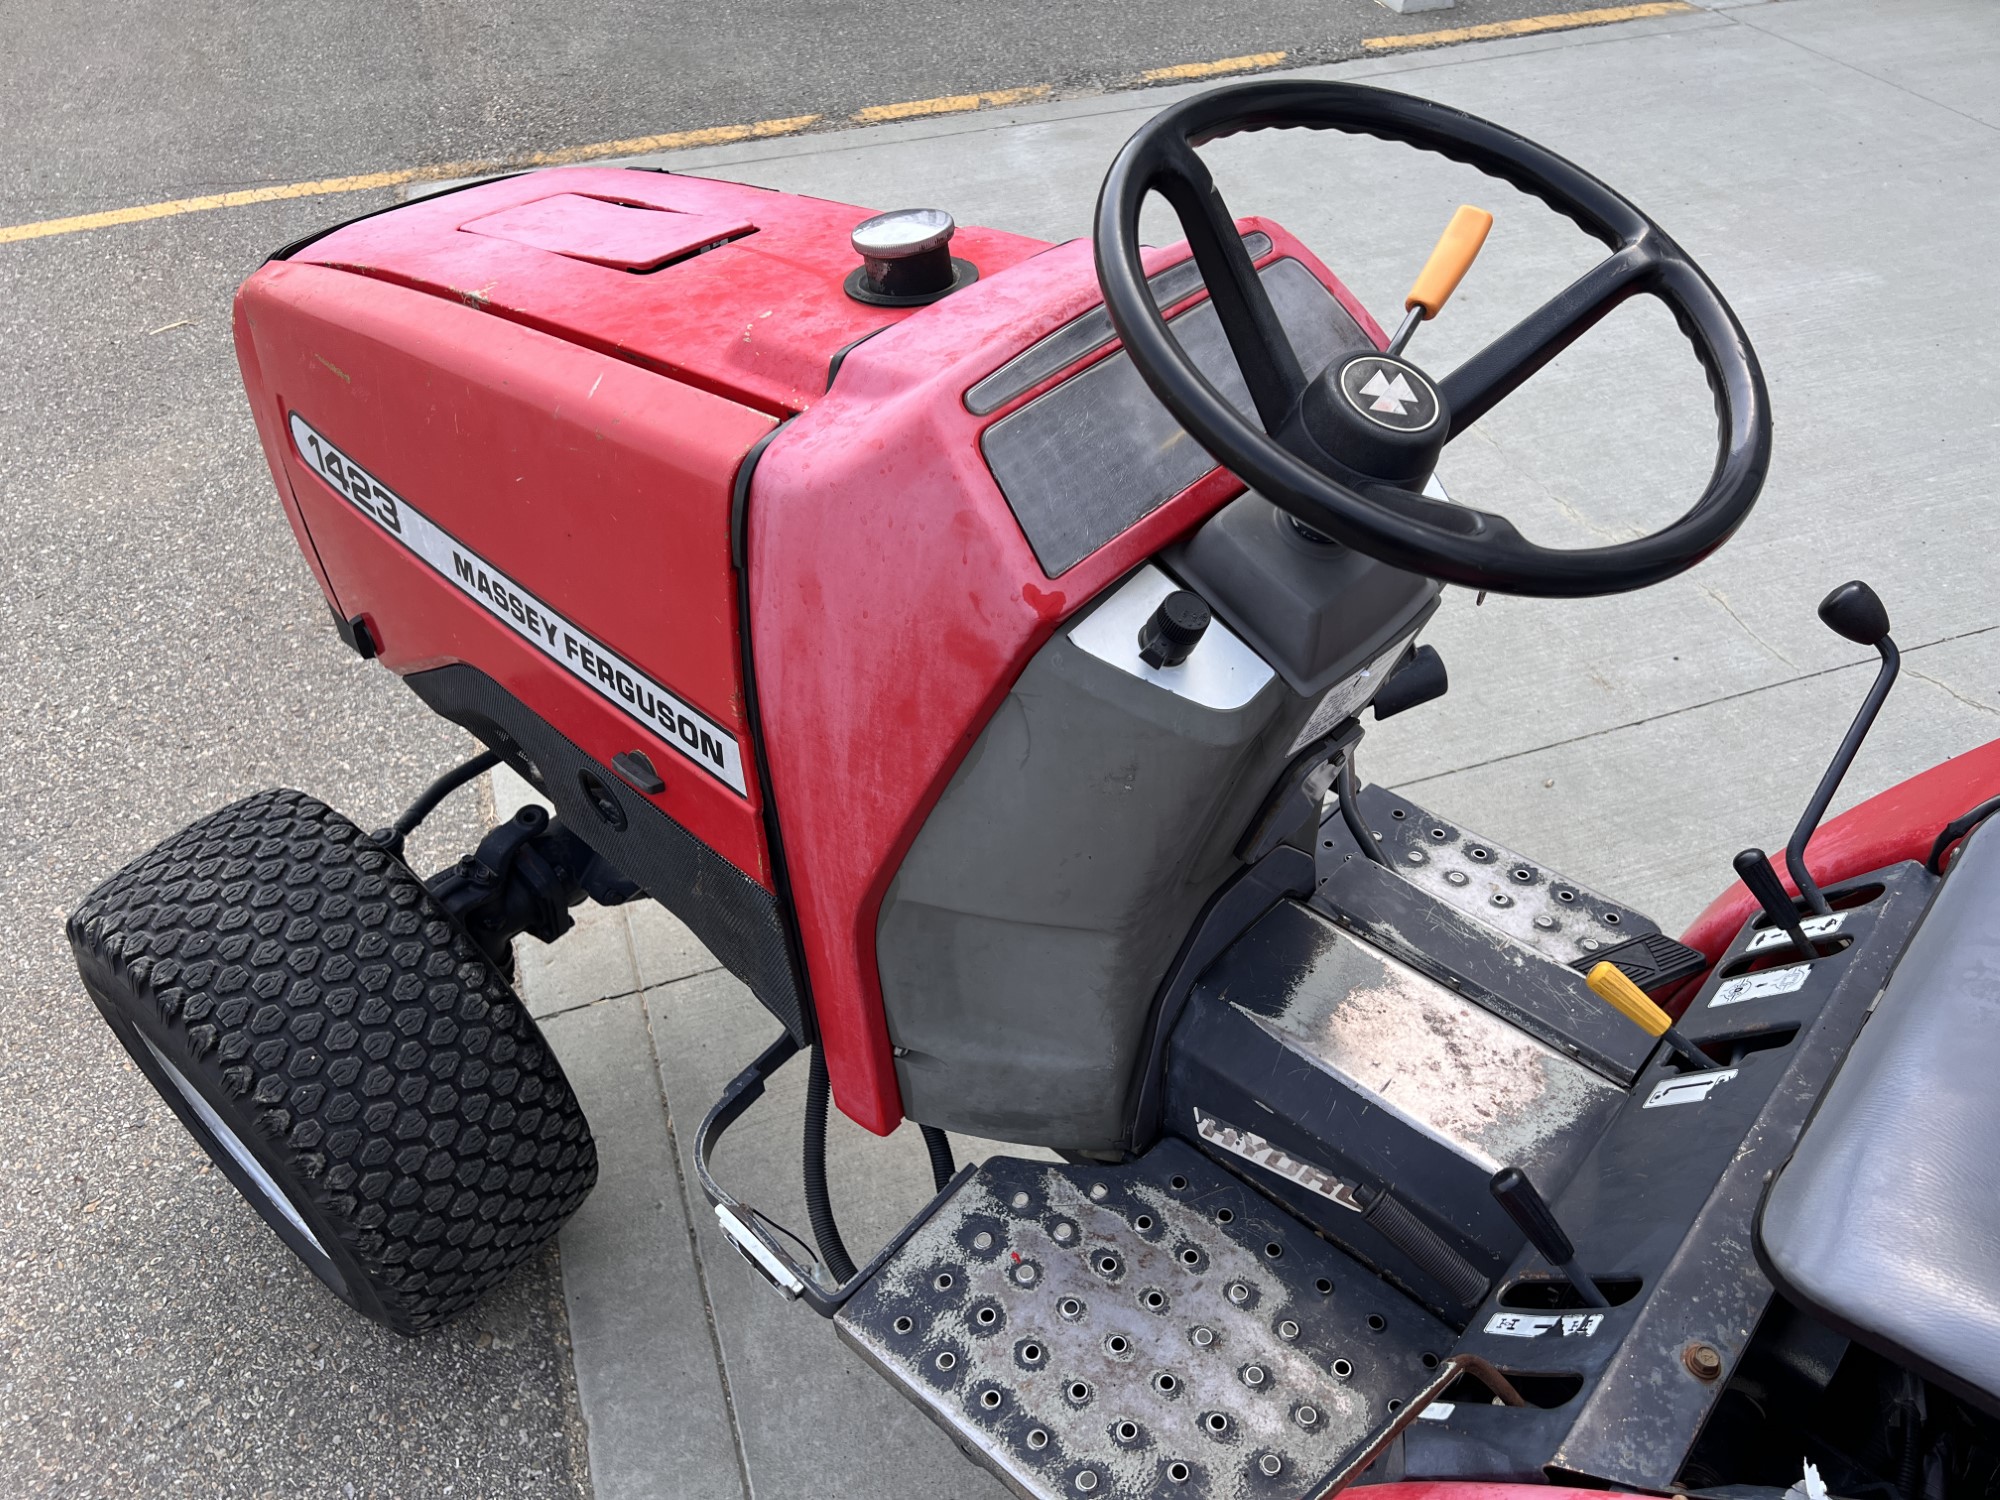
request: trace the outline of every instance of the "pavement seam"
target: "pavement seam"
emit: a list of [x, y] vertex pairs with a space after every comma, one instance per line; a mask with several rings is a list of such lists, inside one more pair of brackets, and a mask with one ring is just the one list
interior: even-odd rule
[[754, 1495], [745, 1440], [717, 1324], [714, 1304], [707, 1285], [707, 1272], [696, 1227], [694, 1202], [689, 1190], [671, 1104], [665, 1094], [665, 1081], [647, 992], [640, 991], [640, 1004], [647, 1037], [649, 1058], [655, 1079], [674, 1169], [675, 1182], [681, 1201], [683, 1222], [717, 1374], [737, 1461], [739, 1479], [745, 1500], [753, 1500]]
[[1950, 104], [1920, 92], [1908, 85], [1872, 72], [1849, 60], [1823, 51], [1793, 37], [1747, 19], [1739, 20], [1732, 11], [1726, 18], [1771, 39], [1805, 52], [1809, 55], [1951, 114], [1987, 131], [2000, 131], [1999, 125], [1970, 114]]
[[1910, 675], [1937, 688], [1970, 707], [1986, 713], [2000, 715], [2000, 709], [1970, 697], [1942, 680], [1911, 668]]
[[[1398, 789], [1412, 787], [1603, 737], [1826, 676], [1877, 665], [1872, 659], [1841, 664], [1657, 713], [1582, 734], [1399, 781]], [[1999, 631], [1998, 624], [1929, 641], [1901, 651], [1905, 659], [1922, 651]], [[1972, 706], [2000, 713], [1976, 702]], [[1910, 675], [1924, 677], [1912, 669]]]
[[724, 967], [718, 963], [650, 985], [642, 983], [633, 988], [562, 1006], [558, 1008], [535, 1013], [534, 1018], [540, 1023], [614, 1001], [644, 994], [651, 990], [669, 988], [685, 981], [718, 973]]
[[1701, 585], [1701, 591], [1724, 611], [1749, 639], [1797, 673], [1800, 665], [1773, 643], [1765, 639], [1741, 616], [1721, 590], [1707, 585]]

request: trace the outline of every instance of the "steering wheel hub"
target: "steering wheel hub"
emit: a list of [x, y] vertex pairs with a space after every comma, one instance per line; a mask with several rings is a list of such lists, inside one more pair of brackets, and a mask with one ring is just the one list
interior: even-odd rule
[[1367, 421], [1399, 434], [1421, 435], [1439, 426], [1444, 407], [1434, 385], [1415, 367], [1386, 355], [1361, 355], [1340, 368], [1336, 382], [1349, 405]]
[[1434, 383], [1416, 366], [1387, 354], [1362, 354], [1330, 366], [1307, 385], [1301, 397], [1296, 431], [1289, 427], [1280, 433], [1288, 448], [1315, 469], [1357, 485], [1375, 484], [1418, 490], [1430, 476], [1449, 433], [1449, 409]]

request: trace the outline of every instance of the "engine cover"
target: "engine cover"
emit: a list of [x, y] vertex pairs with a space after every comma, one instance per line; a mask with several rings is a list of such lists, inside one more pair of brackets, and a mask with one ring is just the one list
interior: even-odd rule
[[[1104, 861], [1107, 944], [1044, 997], [1077, 1017], [1106, 1097], [1035, 1138], [1108, 1141], [1157, 983], [1197, 910], [1228, 874], [1236, 821], [1267, 792], [1317, 703], [1292, 667], [1242, 723], [1187, 719], [1148, 752], [1164, 780], [1138, 782], [1123, 822], [1067, 816], [1130, 709], [1116, 686], [1071, 688], [1080, 755], [1045, 759], [999, 803], [946, 792], [1009, 698], [1038, 693], [1030, 667], [1139, 566], [1197, 531], [1242, 489], [1179, 431], [1116, 348], [1085, 241], [1058, 245], [967, 227], [950, 246], [978, 277], [932, 306], [883, 308], [849, 297], [850, 232], [869, 210], [663, 172], [586, 167], [527, 174], [440, 194], [364, 218], [282, 252], [238, 293], [237, 350], [261, 439], [298, 540], [347, 635], [500, 750], [630, 875], [685, 918], [795, 1032], [822, 1039], [838, 1104], [870, 1130], [893, 1130], [905, 1108], [893, 1050], [989, 1009], [996, 990], [1052, 977], [1026, 961], [1041, 931], [1016, 893], [990, 909], [934, 872], [964, 850], [928, 823], [990, 824], [981, 855], [1025, 887], [1085, 858]], [[1303, 355], [1381, 344], [1381, 331], [1327, 270], [1275, 225], [1248, 219], [1239, 227]], [[1242, 387], [1184, 246], [1148, 254], [1155, 294], [1225, 392]], [[1392, 602], [1323, 648], [1374, 657], [1422, 623], [1436, 586], [1400, 574], [1368, 596]], [[1025, 922], [1005, 953], [909, 935], [884, 904], [895, 886], [898, 909]], [[927, 987], [956, 972], [932, 1009], [884, 1013], [883, 976], [892, 971]], [[930, 1101], [959, 1096], [975, 1047], [925, 1084]], [[1222, 620], [1245, 620], [1222, 585], [1199, 584]], [[1026, 1139], [1026, 1103], [996, 1131]]]

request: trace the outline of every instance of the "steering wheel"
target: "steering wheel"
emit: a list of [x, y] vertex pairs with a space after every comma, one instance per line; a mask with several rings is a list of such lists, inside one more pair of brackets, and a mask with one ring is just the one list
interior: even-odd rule
[[[1106, 175], [1097, 206], [1094, 255], [1108, 311], [1135, 366], [1162, 403], [1217, 461], [1306, 526], [1399, 568], [1481, 590], [1551, 597], [1596, 596], [1643, 588], [1698, 564], [1730, 537], [1754, 505], [1768, 468], [1772, 431], [1766, 387], [1752, 347], [1728, 305], [1693, 260], [1649, 217], [1602, 182], [1527, 138], [1445, 105], [1382, 89], [1337, 82], [1270, 79], [1218, 89], [1168, 108], [1125, 145]], [[1234, 133], [1287, 128], [1328, 129], [1408, 144], [1477, 168], [1541, 200], [1611, 248], [1606, 259], [1440, 381], [1386, 353], [1345, 354], [1317, 373], [1304, 371], [1196, 146]], [[1705, 489], [1687, 513], [1647, 537], [1607, 546], [1560, 550], [1529, 542], [1503, 517], [1418, 495], [1444, 446], [1518, 388], [1624, 300], [1641, 293], [1664, 301], [1705, 369], [1720, 419], [1716, 461]], [[1157, 190], [1183, 227], [1262, 426], [1251, 423], [1195, 366], [1168, 328], [1147, 287], [1138, 238], [1142, 202]]]

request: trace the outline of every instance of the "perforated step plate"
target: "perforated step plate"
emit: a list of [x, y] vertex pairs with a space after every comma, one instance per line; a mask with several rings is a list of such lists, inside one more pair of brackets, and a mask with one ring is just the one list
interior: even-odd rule
[[842, 1335], [1019, 1494], [1046, 1500], [1224, 1497], [1240, 1500], [1314, 1495], [1428, 1384], [1454, 1337], [1444, 1325], [1185, 1144], [1168, 1140], [1135, 1165], [1087, 1168], [997, 1157], [970, 1179], [843, 1308], [836, 1321]]
[[1565, 966], [1596, 959], [1630, 940], [1659, 932], [1656, 922], [1447, 820], [1386, 789], [1372, 785], [1362, 790], [1360, 807], [1392, 870], [1435, 897]]

